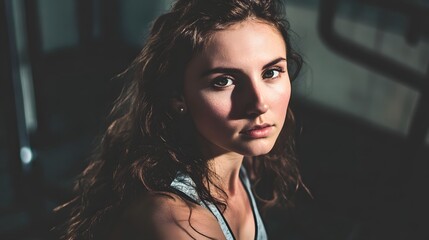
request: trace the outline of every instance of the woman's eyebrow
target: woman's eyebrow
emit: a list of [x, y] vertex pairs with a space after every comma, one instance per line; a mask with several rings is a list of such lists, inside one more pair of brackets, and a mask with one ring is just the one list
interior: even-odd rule
[[264, 65], [262, 69], [265, 69], [278, 63], [282, 61], [286, 61], [286, 59], [282, 57], [278, 57], [280, 58], [277, 58], [270, 62]]
[[215, 67], [217, 68], [212, 68], [204, 71], [203, 73], [202, 71], [201, 78], [202, 78], [212, 74], [219, 73], [235, 74], [239, 74], [243, 71], [237, 68], [219, 67]]
[[[200, 76], [202, 78], [212, 74], [218, 73], [235, 74], [239, 74], [243, 72], [243, 71], [237, 68], [221, 67], [216, 67], [214, 68], [213, 68], [203, 71]], [[286, 61], [287, 60], [283, 57], [278, 57], [280, 58], [277, 58], [264, 65], [262, 69], [265, 69], [282, 61]]]

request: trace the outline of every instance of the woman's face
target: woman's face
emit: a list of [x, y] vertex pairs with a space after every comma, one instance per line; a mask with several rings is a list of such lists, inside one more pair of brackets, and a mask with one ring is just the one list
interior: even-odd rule
[[247, 20], [214, 33], [201, 53], [192, 58], [185, 71], [184, 90], [183, 95], [187, 110], [191, 115], [197, 130], [202, 139], [203, 148], [216, 155], [233, 152], [248, 156], [255, 156], [268, 153], [272, 148], [284, 124], [290, 96], [291, 88], [287, 70], [285, 41], [279, 32], [271, 25], [255, 20]]

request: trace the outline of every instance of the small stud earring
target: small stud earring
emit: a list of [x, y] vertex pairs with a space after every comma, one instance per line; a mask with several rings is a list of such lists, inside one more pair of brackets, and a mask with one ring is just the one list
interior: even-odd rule
[[180, 113], [184, 113], [185, 110], [184, 107], [179, 107], [179, 111]]

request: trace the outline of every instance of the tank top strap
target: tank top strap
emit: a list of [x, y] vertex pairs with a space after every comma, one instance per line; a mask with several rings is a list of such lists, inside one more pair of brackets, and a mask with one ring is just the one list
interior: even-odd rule
[[249, 180], [246, 169], [242, 166], [240, 169], [240, 178], [247, 192], [250, 201], [252, 206], [252, 208], [255, 224], [255, 239], [258, 240], [267, 240], [268, 238], [265, 227], [259, 212], [257, 206], [255, 199], [252, 193], [250, 180]]
[[175, 179], [171, 183], [170, 187], [186, 195], [185, 198], [190, 198], [194, 202], [207, 209], [215, 216], [217, 220], [226, 239], [227, 240], [236, 240], [227, 222], [221, 212], [216, 205], [210, 202], [204, 201], [200, 199], [196, 190], [196, 186], [192, 179], [189, 176], [189, 175], [178, 172]]
[[[181, 172], [178, 172], [175, 179], [172, 182], [170, 186], [174, 189], [177, 194], [209, 210], [216, 218], [226, 239], [227, 240], [235, 240], [234, 236], [231, 229], [223, 215], [219, 209], [216, 205], [210, 202], [201, 200], [196, 190], [196, 186], [190, 176]], [[247, 193], [248, 197], [250, 201], [255, 223], [255, 240], [264, 240], [268, 239], [265, 227], [261, 217], [258, 210], [255, 199], [252, 193], [251, 184], [246, 171], [244, 167], [242, 166], [239, 173], [240, 179]]]

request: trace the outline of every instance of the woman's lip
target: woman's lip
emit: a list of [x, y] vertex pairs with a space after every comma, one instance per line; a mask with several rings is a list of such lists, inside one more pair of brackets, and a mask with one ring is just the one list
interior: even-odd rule
[[253, 138], [264, 138], [269, 136], [273, 127], [273, 125], [267, 124], [261, 124], [263, 125], [258, 125], [254, 126], [249, 129], [240, 132], [240, 133], [248, 137]]

